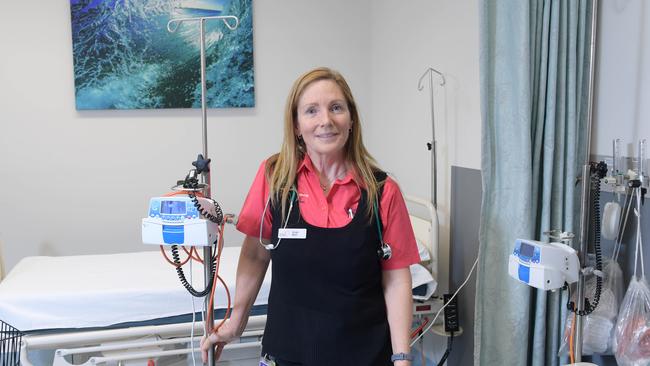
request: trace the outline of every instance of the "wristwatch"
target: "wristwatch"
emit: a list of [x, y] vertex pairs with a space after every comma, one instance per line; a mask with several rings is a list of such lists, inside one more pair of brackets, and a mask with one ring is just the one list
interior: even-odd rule
[[411, 361], [413, 360], [413, 356], [411, 354], [403, 353], [396, 353], [398, 354], [393, 354], [391, 357], [391, 362], [399, 361], [404, 360]]

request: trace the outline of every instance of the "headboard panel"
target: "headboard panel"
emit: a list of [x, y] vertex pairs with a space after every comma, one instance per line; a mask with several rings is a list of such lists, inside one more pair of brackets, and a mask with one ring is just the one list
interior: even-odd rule
[[439, 262], [441, 260], [439, 244], [438, 225], [438, 218], [436, 209], [430, 201], [426, 199], [417, 196], [405, 195], [405, 199], [407, 203], [421, 206], [425, 209], [427, 217], [422, 217], [411, 212], [410, 217], [416, 239], [428, 249], [430, 257], [427, 267], [431, 272], [438, 285], [434, 295], [439, 295], [447, 291], [448, 287], [448, 273], [444, 273], [440, 270], [442, 267], [449, 268], [446, 266], [441, 266]]

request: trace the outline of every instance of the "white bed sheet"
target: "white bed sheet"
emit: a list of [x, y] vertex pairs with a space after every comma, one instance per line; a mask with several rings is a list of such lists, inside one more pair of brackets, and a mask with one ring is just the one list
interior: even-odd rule
[[[125, 322], [142, 321], [192, 313], [192, 297], [181, 284], [173, 266], [166, 262], [159, 250], [146, 252], [56, 257], [35, 256], [23, 258], [0, 284], [0, 319], [23, 331], [43, 329], [102, 327]], [[235, 277], [240, 247], [224, 247], [219, 272], [227, 284], [234, 300]], [[254, 305], [262, 305], [267, 303], [271, 279], [269, 269]], [[203, 286], [203, 266], [195, 262], [192, 266], [192, 275], [195, 288], [201, 290]], [[224, 287], [219, 282], [215, 294], [215, 308], [226, 308], [227, 302]], [[203, 301], [195, 298], [195, 311], [203, 309]], [[189, 280], [190, 276], [189, 263], [183, 267]]]

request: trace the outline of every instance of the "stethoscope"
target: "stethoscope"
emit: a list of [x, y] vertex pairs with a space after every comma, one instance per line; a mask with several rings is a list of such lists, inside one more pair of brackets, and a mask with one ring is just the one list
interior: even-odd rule
[[[387, 260], [391, 258], [392, 254], [392, 250], [389, 244], [383, 241], [382, 228], [379, 216], [378, 203], [376, 198], [373, 203], [379, 239], [381, 243], [380, 247], [377, 251], [379, 258], [383, 260]], [[280, 244], [282, 238], [278, 238], [277, 243], [270, 243], [266, 244], [262, 241], [262, 237], [264, 220], [271, 198], [269, 193], [260, 221], [259, 240], [259, 244], [267, 250], [275, 250]], [[292, 186], [288, 212], [282, 228], [286, 229], [293, 207], [296, 196], [296, 188]]]
[[[281, 242], [282, 238], [278, 238], [278, 240], [275, 244], [271, 243], [265, 244], [262, 240], [263, 227], [265, 215], [271, 199], [271, 194], [269, 194], [262, 215], [260, 219], [259, 242], [261, 246], [268, 250], [273, 250], [277, 248]], [[282, 228], [286, 229], [293, 207], [296, 196], [296, 189], [294, 185], [291, 190], [290, 203], [288, 213], [285, 220], [284, 224]]]

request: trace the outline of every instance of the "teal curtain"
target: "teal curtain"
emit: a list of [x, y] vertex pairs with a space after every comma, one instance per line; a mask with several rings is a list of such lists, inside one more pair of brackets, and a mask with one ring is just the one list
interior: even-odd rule
[[592, 1], [566, 0], [485, 0], [480, 3], [480, 44], [482, 136], [482, 164], [483, 192], [481, 212], [479, 260], [475, 317], [475, 365], [558, 365], [560, 360], [557, 356], [565, 313], [563, 294], [535, 290], [512, 279], [507, 273], [508, 259], [517, 238], [544, 240], [543, 232], [552, 229], [560, 229], [577, 233], [578, 225], [580, 189], [575, 184], [586, 158], [588, 84], [589, 80], [589, 53]]

